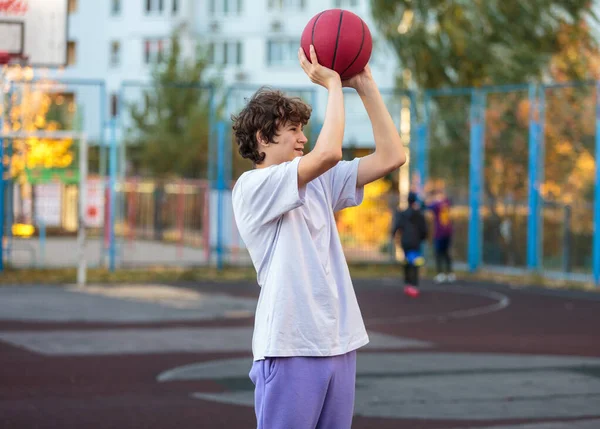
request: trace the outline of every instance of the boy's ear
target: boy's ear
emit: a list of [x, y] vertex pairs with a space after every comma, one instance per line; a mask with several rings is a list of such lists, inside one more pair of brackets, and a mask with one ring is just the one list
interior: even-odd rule
[[269, 143], [260, 130], [259, 129], [256, 133], [256, 139], [259, 145], [264, 146], [269, 146]]

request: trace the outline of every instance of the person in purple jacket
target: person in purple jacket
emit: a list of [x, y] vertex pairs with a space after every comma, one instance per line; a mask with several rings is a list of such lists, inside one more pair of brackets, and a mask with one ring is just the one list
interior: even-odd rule
[[438, 283], [449, 282], [453, 282], [457, 279], [452, 268], [452, 260], [450, 254], [450, 250], [452, 241], [453, 229], [450, 213], [451, 209], [451, 202], [442, 189], [435, 186], [432, 190], [426, 201], [426, 208], [432, 211], [434, 218], [434, 247], [436, 259], [437, 274], [433, 279]]

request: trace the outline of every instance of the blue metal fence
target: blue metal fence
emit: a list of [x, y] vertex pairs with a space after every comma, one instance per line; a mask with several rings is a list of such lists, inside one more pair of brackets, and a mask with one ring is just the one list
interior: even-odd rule
[[[597, 176], [593, 182], [594, 196], [585, 196], [580, 191], [576, 201], [567, 203], [568, 198], [551, 199], [548, 195], [548, 189], [566, 181], [547, 176], [546, 171], [553, 159], [548, 158], [548, 138], [554, 145], [561, 135], [566, 148], [571, 147], [594, 161], [594, 174], [598, 175], [599, 117], [597, 90], [591, 81], [552, 85], [517, 85], [471, 89], [454, 89], [425, 92], [423, 120], [417, 124], [416, 143], [417, 167], [423, 181], [441, 179], [446, 182], [449, 193], [455, 200], [455, 221], [460, 229], [462, 218], [457, 212], [461, 212], [464, 202], [460, 192], [468, 188], [468, 229], [467, 252], [463, 253], [461, 236], [456, 237], [455, 255], [466, 263], [471, 272], [497, 264], [511, 272], [520, 268], [556, 277], [598, 281], [600, 270], [598, 228], [598, 203], [599, 189]], [[494, 203], [490, 198], [490, 172], [499, 144], [508, 152], [504, 158], [503, 174], [520, 179], [523, 185], [515, 195], [514, 189], [499, 189]], [[573, 88], [577, 89], [580, 100], [547, 101], [552, 92], [568, 93]], [[446, 150], [457, 151], [465, 150], [468, 142], [468, 157], [454, 156], [451, 168], [442, 164], [449, 161]], [[498, 247], [507, 240], [501, 234], [512, 234], [509, 258]], [[499, 128], [494, 121], [502, 121], [503, 127], [512, 127], [511, 132], [489, 132], [488, 127]], [[497, 208], [503, 211], [503, 221], [490, 219], [490, 207], [492, 214]], [[468, 166], [469, 173], [468, 183], [459, 183], [461, 178], [460, 170]], [[574, 106], [587, 106], [587, 112], [596, 111], [594, 116], [580, 112], [573, 112]], [[564, 175], [573, 170], [584, 172], [570, 157], [571, 165]], [[444, 148], [439, 135], [451, 140], [451, 148]], [[527, 124], [522, 123], [523, 119], [521, 110], [525, 105], [528, 109]], [[550, 252], [558, 253], [555, 258], [561, 265], [551, 265]], [[579, 231], [575, 234], [573, 216], [577, 216]], [[584, 215], [593, 211], [594, 215], [588, 224]], [[521, 261], [520, 250], [526, 248], [525, 259]], [[498, 97], [506, 97], [503, 108], [498, 101]], [[556, 131], [560, 124], [571, 131]], [[504, 108], [503, 115], [493, 116], [491, 112], [497, 113]], [[511, 136], [503, 142], [498, 136]], [[525, 165], [526, 177], [520, 176]], [[563, 117], [557, 117], [556, 112], [563, 112]], [[561, 232], [561, 239], [557, 240], [557, 231]], [[589, 255], [589, 262], [584, 261], [585, 255]], [[595, 122], [593, 132], [588, 130], [591, 126]], [[526, 188], [526, 199], [521, 195]], [[580, 183], [586, 180], [578, 176]], [[554, 155], [557, 149], [551, 148]]]
[[[455, 204], [454, 220], [456, 226], [455, 257], [472, 271], [498, 266], [507, 270], [520, 269], [574, 278], [590, 279], [600, 285], [600, 167], [597, 161], [600, 155], [600, 84], [595, 81], [550, 85], [521, 85], [433, 90], [421, 93], [421, 104], [417, 93], [381, 90], [400, 129], [400, 113], [407, 105], [410, 112], [410, 168], [418, 172], [422, 181], [443, 180]], [[101, 94], [82, 109], [82, 126], [88, 134], [97, 135], [100, 148], [100, 172], [108, 187], [108, 218], [106, 223], [108, 242], [108, 267], [113, 271], [119, 264], [120, 252], [116, 225], [125, 215], [124, 192], [117, 191], [126, 178], [127, 148], [122, 144], [128, 124], [126, 103], [140, 99], [142, 90], [150, 88], [150, 84], [143, 82], [124, 82], [118, 92], [119, 107], [117, 117], [109, 119], [108, 96], [104, 81], [65, 80], [48, 83], [50, 90], [68, 90], [83, 94], [89, 87]], [[209, 114], [209, 159], [206, 179], [212, 184], [207, 203], [215, 202], [214, 221], [214, 241], [210, 240], [211, 261], [222, 267], [231, 251], [233, 229], [230, 217], [230, 188], [237, 175], [232, 166], [236, 155], [231, 138], [229, 117], [243, 106], [245, 101], [258, 87], [247, 85], [237, 85], [221, 90], [211, 87], [201, 87], [211, 92]], [[320, 129], [320, 106], [324, 102], [314, 87], [283, 88], [288, 94], [301, 96], [314, 107], [313, 118], [309, 127], [309, 140], [314, 143]], [[565, 162], [571, 163], [564, 173], [592, 167], [590, 178], [575, 176], [580, 183], [571, 183], [554, 164], [560, 150], [576, 150], [579, 158], [564, 156]], [[4, 173], [0, 185], [0, 237], [9, 234], [10, 205], [6, 198], [5, 183], [9, 178]], [[548, 195], [548, 188], [562, 185], [577, 188], [572, 194], [576, 200]], [[595, 116], [577, 109], [577, 105], [593, 107]], [[353, 122], [364, 122], [359, 113], [349, 110]], [[0, 146], [0, 158], [4, 158], [9, 146], [4, 142]], [[200, 88], [174, 84], [183, 91]], [[0, 271], [2, 267], [2, 250], [0, 246]], [[503, 175], [512, 180], [496, 180]], [[574, 164], [588, 160], [584, 166]], [[354, 97], [347, 91], [347, 99]]]

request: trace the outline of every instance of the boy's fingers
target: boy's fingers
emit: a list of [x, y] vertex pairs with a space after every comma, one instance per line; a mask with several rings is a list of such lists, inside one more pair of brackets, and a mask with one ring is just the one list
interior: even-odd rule
[[302, 47], [301, 46], [298, 50], [298, 58], [301, 60], [299, 61], [306, 60], [306, 56]]
[[307, 68], [308, 62], [306, 57], [302, 51], [302, 48], [300, 48], [298, 52], [298, 56], [299, 60], [301, 66], [304, 71], [307, 71]]
[[313, 45], [311, 43], [310, 48], [310, 55], [311, 63], [314, 64], [318, 64], [318, 60], [317, 57], [316, 52]]
[[302, 48], [300, 48], [298, 54], [298, 58], [299, 56], [300, 63], [304, 70], [307, 71], [311, 65], [311, 64], [307, 58]]

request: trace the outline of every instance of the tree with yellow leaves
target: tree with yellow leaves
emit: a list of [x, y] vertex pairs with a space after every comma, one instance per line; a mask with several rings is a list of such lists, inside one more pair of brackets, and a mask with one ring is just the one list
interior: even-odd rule
[[362, 258], [368, 256], [381, 255], [380, 249], [389, 242], [389, 234], [392, 215], [386, 197], [391, 189], [391, 183], [382, 178], [365, 186], [363, 203], [356, 207], [345, 209], [337, 214], [337, 225], [341, 240], [347, 252], [359, 252]]
[[[19, 91], [12, 94], [4, 103], [8, 107], [4, 128], [4, 132], [17, 131], [25, 133], [29, 132], [46, 131], [50, 132], [59, 130], [67, 124], [68, 118], [74, 111], [74, 106], [72, 102], [65, 102], [65, 95], [48, 93], [33, 88], [31, 84], [26, 83], [19, 85]], [[28, 182], [32, 173], [57, 169], [65, 169], [73, 165], [74, 155], [72, 148], [73, 139], [55, 139], [31, 137], [22, 139], [5, 140], [5, 145], [10, 148], [6, 152], [5, 165], [10, 164], [9, 173], [10, 177], [20, 183]]]
[[[589, 112], [595, 112], [595, 85], [585, 82], [599, 77], [600, 54], [597, 44], [585, 20], [571, 25], [563, 24], [558, 34], [558, 51], [550, 61], [546, 78], [553, 83], [570, 83], [562, 87], [548, 87], [543, 92], [543, 117], [534, 116], [543, 126], [542, 155], [538, 166], [542, 172], [541, 194], [544, 200], [543, 221], [543, 253], [545, 266], [561, 267], [563, 252], [563, 235], [571, 229], [582, 238], [579, 246], [584, 254], [586, 248], [591, 255], [591, 236], [592, 224], [590, 195], [594, 185], [595, 116]], [[488, 95], [486, 108], [484, 178], [484, 262], [494, 264], [525, 265], [527, 232], [527, 206], [529, 187], [529, 127], [532, 107], [526, 90]], [[567, 207], [571, 207], [577, 222], [572, 225], [564, 224]], [[589, 264], [582, 259], [578, 265]], [[511, 225], [509, 230], [502, 226]]]

